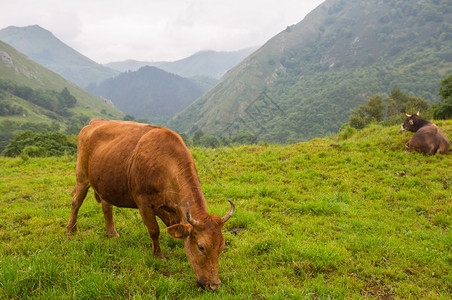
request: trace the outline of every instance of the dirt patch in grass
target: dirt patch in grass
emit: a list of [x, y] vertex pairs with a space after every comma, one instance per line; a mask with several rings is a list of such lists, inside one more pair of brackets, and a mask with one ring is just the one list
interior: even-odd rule
[[395, 297], [392, 288], [388, 286], [383, 282], [379, 280], [371, 280], [367, 282], [366, 286], [362, 292], [362, 295], [366, 297], [371, 297], [384, 300], [394, 299]]

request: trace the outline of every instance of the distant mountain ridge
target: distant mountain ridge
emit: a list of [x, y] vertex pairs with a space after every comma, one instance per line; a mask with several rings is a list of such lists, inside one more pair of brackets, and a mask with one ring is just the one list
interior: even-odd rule
[[236, 51], [216, 51], [208, 50], [198, 52], [186, 58], [171, 62], [167, 62], [163, 61], [159, 62], [148, 62], [132, 60], [129, 60], [121, 62], [112, 62], [105, 65], [111, 68], [122, 72], [129, 71], [134, 71], [144, 66], [152, 66], [157, 67], [168, 72], [176, 74], [183, 77], [190, 78], [196, 76], [201, 76], [212, 77], [218, 79], [222, 77], [226, 72], [238, 64], [249, 55], [257, 49], [257, 47], [251, 47]]
[[84, 88], [91, 83], [99, 83], [105, 79], [117, 75], [119, 72], [99, 64], [84, 56], [62, 42], [49, 31], [37, 25], [22, 27], [11, 26], [0, 30], [0, 40], [12, 46], [38, 63], [60, 75], [81, 87]]
[[239, 131], [251, 131], [261, 139], [274, 142], [293, 142], [320, 137], [337, 132], [342, 124], [347, 121], [350, 110], [363, 103], [371, 96], [377, 93], [388, 93], [393, 89], [399, 88], [405, 92], [422, 97], [432, 102], [438, 101], [437, 86], [445, 74], [452, 71], [452, 2], [445, 0], [410, 1], [404, 0], [393, 1], [373, 0], [354, 1], [338, 0], [327, 0], [297, 24], [286, 28], [221, 78], [217, 84], [174, 118], [167, 123], [170, 128], [191, 134], [198, 129], [222, 136], [229, 136]]
[[86, 89], [96, 95], [111, 99], [114, 105], [126, 114], [139, 118], [145, 118], [154, 123], [165, 121], [179, 112], [189, 105], [202, 94], [202, 90], [189, 79], [167, 72], [155, 67], [145, 66], [136, 71], [124, 72], [113, 78], [107, 79], [97, 86], [91, 86]]

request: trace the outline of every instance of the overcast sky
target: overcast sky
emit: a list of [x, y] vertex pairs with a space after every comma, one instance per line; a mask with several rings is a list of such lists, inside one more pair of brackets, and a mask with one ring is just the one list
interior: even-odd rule
[[201, 50], [231, 51], [261, 45], [288, 26], [299, 22], [324, 0], [123, 0], [4, 0], [0, 6], [0, 29], [10, 26], [19, 26], [38, 25], [50, 31], [59, 39], [84, 55], [99, 63], [105, 63], [130, 59], [146, 61], [173, 61], [187, 57]]

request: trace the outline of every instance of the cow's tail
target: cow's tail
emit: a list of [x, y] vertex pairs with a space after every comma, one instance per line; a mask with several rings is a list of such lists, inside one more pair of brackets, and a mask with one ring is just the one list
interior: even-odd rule
[[440, 153], [441, 150], [440, 143], [439, 141], [438, 144], [437, 142], [432, 150], [432, 154], [431, 152], [432, 156], [433, 154], [437, 154]]

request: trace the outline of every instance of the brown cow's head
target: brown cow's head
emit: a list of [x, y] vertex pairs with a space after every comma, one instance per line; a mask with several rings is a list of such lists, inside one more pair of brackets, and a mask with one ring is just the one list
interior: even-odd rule
[[230, 211], [222, 218], [214, 214], [208, 215], [204, 218], [199, 220], [194, 220], [191, 216], [188, 203], [187, 204], [187, 212], [186, 216], [189, 224], [176, 224], [167, 228], [168, 233], [174, 238], [183, 239], [186, 254], [197, 276], [197, 284], [204, 288], [214, 290], [218, 289], [221, 283], [219, 276], [219, 256], [225, 245], [225, 240], [222, 232], [222, 228], [224, 224], [233, 214], [235, 207], [232, 201], [228, 200], [231, 205]]
[[420, 121], [425, 121], [419, 118], [419, 111], [415, 114], [406, 114], [407, 117], [404, 123], [401, 128], [403, 131], [407, 131], [416, 132], [421, 126]]

